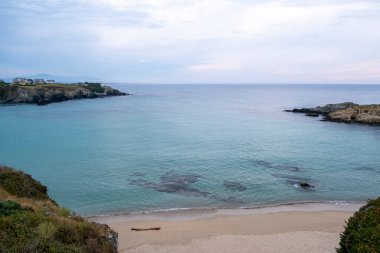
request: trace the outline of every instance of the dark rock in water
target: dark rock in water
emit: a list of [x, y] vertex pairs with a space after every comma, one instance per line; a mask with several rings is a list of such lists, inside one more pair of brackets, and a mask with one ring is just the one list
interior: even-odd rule
[[316, 187], [306, 182], [310, 181], [310, 179], [304, 177], [300, 177], [296, 176], [283, 174], [279, 173], [273, 173], [272, 176], [285, 179], [288, 184], [292, 186], [297, 187], [304, 189], [312, 189]]
[[318, 113], [311, 112], [304, 114], [309, 117], [319, 117], [320, 114]]
[[298, 185], [303, 188], [305, 189], [314, 188], [314, 186], [308, 183], [304, 182], [299, 182]]
[[239, 182], [231, 181], [229, 181], [225, 180], [223, 184], [225, 188], [229, 189], [233, 191], [245, 191], [247, 190], [246, 186], [245, 186]]

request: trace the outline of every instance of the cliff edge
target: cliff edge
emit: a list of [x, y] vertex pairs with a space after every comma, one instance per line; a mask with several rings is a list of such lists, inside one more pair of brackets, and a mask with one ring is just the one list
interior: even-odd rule
[[118, 234], [105, 225], [89, 222], [65, 208], [61, 207], [47, 195], [47, 187], [35, 180], [29, 175], [5, 166], [0, 166], [0, 252], [14, 253], [25, 252], [38, 252], [61, 253], [67, 252], [94, 253], [99, 253], [103, 252], [112, 253], [116, 253], [118, 244]]

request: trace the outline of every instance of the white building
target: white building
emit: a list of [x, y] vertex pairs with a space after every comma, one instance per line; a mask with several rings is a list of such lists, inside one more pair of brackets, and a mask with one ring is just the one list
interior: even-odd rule
[[13, 84], [20, 85], [27, 85], [28, 83], [27, 79], [25, 78], [14, 78], [13, 80]]
[[38, 85], [42, 84], [46, 84], [45, 80], [43, 79], [34, 79], [34, 84]]

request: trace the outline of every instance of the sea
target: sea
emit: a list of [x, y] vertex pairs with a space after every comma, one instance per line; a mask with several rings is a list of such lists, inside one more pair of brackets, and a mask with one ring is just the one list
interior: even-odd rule
[[[126, 213], [152, 212], [160, 210], [218, 208], [249, 208], [297, 203], [320, 202], [341, 204], [360, 203], [380, 195], [380, 126], [326, 122], [319, 118], [284, 112], [285, 109], [308, 107], [349, 101], [362, 104], [380, 103], [380, 86], [371, 85], [159, 85], [111, 84], [116, 88], [134, 95], [130, 96], [75, 100], [43, 106], [29, 105], [0, 105], [0, 164], [23, 170], [48, 187], [48, 194], [60, 204], [82, 215], [102, 215]], [[302, 181], [313, 186], [306, 189], [299, 186]]]

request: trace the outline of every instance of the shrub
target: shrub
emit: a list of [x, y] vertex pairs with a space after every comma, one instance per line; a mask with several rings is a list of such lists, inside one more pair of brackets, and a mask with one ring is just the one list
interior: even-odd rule
[[71, 211], [68, 209], [63, 207], [59, 207], [58, 210], [57, 214], [64, 217], [69, 217], [71, 215]]
[[0, 186], [9, 193], [18, 197], [23, 198], [30, 198], [35, 199], [46, 200], [50, 198], [47, 194], [47, 187], [43, 185], [39, 182], [33, 179], [30, 175], [4, 166], [0, 166]]
[[341, 236], [339, 247], [337, 250], [338, 253], [376, 253], [380, 252], [380, 197], [375, 200], [369, 200], [366, 205], [362, 206], [348, 221], [346, 225], [345, 229]]
[[15, 213], [21, 210], [22, 210], [22, 208], [20, 204], [13, 201], [6, 200], [8, 201], [0, 201], [0, 216], [7, 216]]
[[38, 229], [39, 238], [43, 241], [46, 241], [53, 238], [57, 230], [57, 229], [54, 223], [50, 221], [48, 222], [43, 222], [39, 224]]
[[51, 207], [51, 200], [47, 194], [47, 188], [27, 174], [5, 167], [0, 166], [0, 188], [17, 197], [28, 198], [27, 204], [34, 203], [35, 209], [22, 207], [20, 204], [14, 201], [0, 201], [0, 253], [18, 253], [22, 252], [29, 253], [35, 252], [44, 253], [96, 253], [100, 252], [117, 253], [117, 234], [107, 226], [89, 222], [79, 216], [72, 215], [70, 210], [62, 207], [56, 206]]
[[99, 252], [116, 253], [116, 243], [109, 237], [113, 233], [107, 226], [88, 222], [82, 219], [63, 218], [59, 216], [49, 216], [36, 212], [25, 211], [18, 212], [8, 216], [0, 216], [0, 252], [14, 253], [25, 252], [41, 252], [52, 253], [75, 252], [92, 253]]
[[86, 82], [84, 87], [89, 90], [93, 92], [102, 93], [104, 93], [105, 89], [100, 83], [90, 83]]

